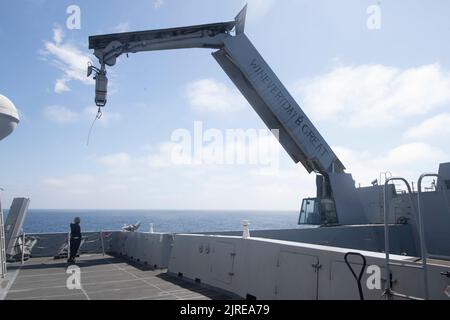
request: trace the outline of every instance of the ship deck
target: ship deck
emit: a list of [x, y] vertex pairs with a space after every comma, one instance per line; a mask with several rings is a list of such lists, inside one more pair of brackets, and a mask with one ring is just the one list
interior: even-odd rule
[[138, 266], [132, 265], [121, 259], [110, 256], [94, 255], [83, 256], [77, 260], [77, 265], [80, 269], [81, 289], [69, 290], [66, 283], [71, 274], [66, 274], [67, 266], [64, 260], [55, 260], [51, 258], [38, 258], [27, 261], [24, 265], [14, 264], [8, 265], [8, 278], [4, 281], [0, 281], [0, 299], [11, 300], [230, 300], [229, 296], [198, 284], [189, 282], [167, 274], [166, 270], [158, 270], [144, 269]]

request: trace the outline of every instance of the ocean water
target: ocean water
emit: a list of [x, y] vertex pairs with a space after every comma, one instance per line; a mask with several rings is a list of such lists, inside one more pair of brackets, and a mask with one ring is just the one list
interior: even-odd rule
[[114, 210], [29, 210], [23, 228], [26, 233], [42, 233], [67, 232], [71, 221], [77, 216], [81, 218], [82, 231], [119, 230], [125, 224], [142, 223], [140, 231], [147, 232], [151, 223], [154, 223], [154, 232], [168, 232], [181, 233], [204, 232], [237, 231], [242, 229], [241, 220], [250, 220], [252, 230], [287, 229], [298, 228], [298, 212], [270, 211], [261, 212], [251, 211], [192, 211]]

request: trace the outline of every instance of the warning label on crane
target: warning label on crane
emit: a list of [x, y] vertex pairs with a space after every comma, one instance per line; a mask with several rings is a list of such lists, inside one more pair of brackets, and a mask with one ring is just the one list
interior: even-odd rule
[[298, 105], [291, 102], [292, 98], [285, 96], [281, 88], [279, 88], [264, 69], [260, 62], [255, 58], [250, 64], [256, 76], [266, 85], [265, 92], [273, 96], [271, 100], [276, 102], [279, 108], [283, 110], [287, 116], [287, 122], [291, 122], [295, 119], [294, 123], [298, 126], [297, 131], [300, 131], [305, 136], [312, 146], [313, 148], [320, 157], [326, 157], [330, 153], [326, 145], [322, 143], [321, 139], [306, 119], [306, 115], [302, 113]]
[[[332, 150], [293, 98], [245, 35], [243, 34], [226, 41], [224, 49], [233, 62], [243, 74], [252, 87], [257, 93], [260, 100], [254, 100], [252, 104], [259, 104], [264, 103], [271, 113], [270, 115], [266, 114], [259, 114], [265, 122], [270, 122], [270, 117], [275, 117], [282, 126], [291, 141], [284, 145], [287, 151], [295, 153], [294, 157], [300, 161], [310, 170], [314, 169], [323, 172], [331, 172], [333, 162], [340, 163]], [[300, 150], [301, 152], [292, 149], [292, 143], [296, 144], [296, 150]]]

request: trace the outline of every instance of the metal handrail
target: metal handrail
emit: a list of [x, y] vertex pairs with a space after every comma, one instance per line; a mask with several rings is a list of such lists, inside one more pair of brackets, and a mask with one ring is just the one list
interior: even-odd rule
[[[414, 207], [411, 195], [412, 193], [410, 185], [406, 179], [393, 177], [388, 179], [387, 179], [384, 185], [384, 223], [385, 243], [386, 265], [386, 290], [385, 294], [389, 297], [393, 295], [391, 279], [390, 260], [390, 253], [389, 230], [389, 225], [387, 193], [388, 188], [387, 187], [391, 181], [400, 181], [404, 182], [408, 190], [409, 197], [411, 205], [411, 209], [414, 210]], [[422, 242], [422, 236], [421, 239]]]
[[4, 279], [5, 278], [7, 274], [6, 255], [6, 250], [4, 226], [3, 213], [1, 205], [1, 200], [0, 202], [0, 256], [1, 254], [0, 261], [0, 278]]

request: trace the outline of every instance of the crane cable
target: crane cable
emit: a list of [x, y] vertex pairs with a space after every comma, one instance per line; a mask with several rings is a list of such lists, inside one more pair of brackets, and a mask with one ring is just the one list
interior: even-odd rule
[[103, 114], [101, 110], [101, 106], [100, 108], [99, 106], [98, 111], [93, 121], [88, 134], [87, 141], [87, 146], [89, 146], [91, 134], [93, 130], [95, 124], [97, 120], [100, 120], [102, 118]]

